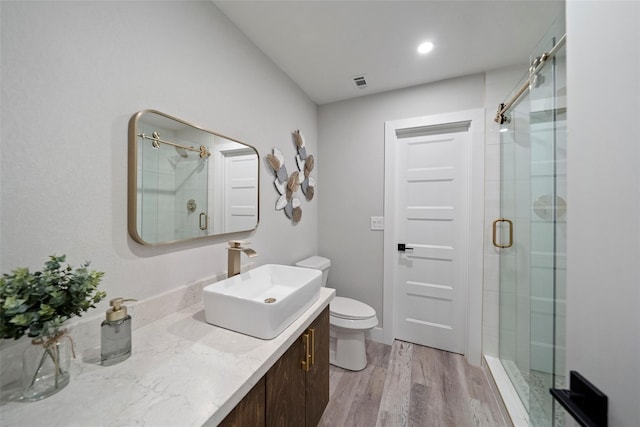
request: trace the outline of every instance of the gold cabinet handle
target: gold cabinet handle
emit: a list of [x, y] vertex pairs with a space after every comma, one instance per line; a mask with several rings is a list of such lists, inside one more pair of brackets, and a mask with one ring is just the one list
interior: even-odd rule
[[310, 334], [306, 333], [301, 337], [303, 338], [304, 350], [304, 358], [301, 364], [303, 371], [308, 372], [310, 368], [311, 360], [311, 355], [309, 350], [310, 340]]
[[[202, 230], [207, 230], [208, 226], [208, 217], [206, 213], [202, 212], [201, 212], [199, 216], [199, 228]], [[204, 218], [204, 222], [203, 220]]]
[[311, 366], [315, 366], [315, 330], [312, 328], [308, 328], [308, 332], [310, 336], [310, 360]]
[[[510, 220], [504, 218], [500, 218], [493, 221], [492, 230], [492, 235], [493, 245], [498, 248], [508, 248], [512, 247], [513, 243], [513, 222]], [[500, 222], [506, 222], [509, 227], [509, 239], [507, 244], [501, 244], [497, 242], [497, 224]]]

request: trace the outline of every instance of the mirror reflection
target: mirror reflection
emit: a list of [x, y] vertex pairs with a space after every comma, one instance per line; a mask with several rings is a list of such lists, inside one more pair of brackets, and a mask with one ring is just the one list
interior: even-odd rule
[[193, 239], [256, 229], [259, 218], [259, 160], [257, 151], [251, 146], [204, 129], [157, 111], [146, 110], [138, 113], [131, 119], [129, 133], [129, 231], [133, 239], [144, 245], [158, 245]]

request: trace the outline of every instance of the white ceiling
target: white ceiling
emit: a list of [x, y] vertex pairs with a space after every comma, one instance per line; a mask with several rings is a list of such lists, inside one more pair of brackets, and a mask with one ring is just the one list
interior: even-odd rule
[[[251, 40], [319, 105], [374, 93], [397, 89], [490, 70], [510, 65], [528, 63], [529, 56], [551, 24], [564, 11], [564, 0], [516, 0], [488, 1], [484, 0], [408, 1], [393, 0], [381, 1], [360, 0], [344, 1], [270, 1], [236, 1], [213, 0], [214, 4]], [[431, 40], [436, 46], [430, 54], [422, 57], [416, 53], [417, 44], [425, 40]], [[368, 86], [364, 89], [356, 88], [351, 78], [365, 73]]]

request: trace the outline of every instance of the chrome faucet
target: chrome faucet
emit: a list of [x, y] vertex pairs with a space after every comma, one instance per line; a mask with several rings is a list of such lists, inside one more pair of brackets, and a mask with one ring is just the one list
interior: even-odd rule
[[248, 242], [236, 241], [233, 240], [228, 242], [229, 243], [228, 252], [228, 277], [231, 277], [240, 274], [241, 270], [241, 252], [243, 252], [250, 258], [257, 256], [257, 252], [252, 249], [247, 247], [243, 247], [242, 245]]

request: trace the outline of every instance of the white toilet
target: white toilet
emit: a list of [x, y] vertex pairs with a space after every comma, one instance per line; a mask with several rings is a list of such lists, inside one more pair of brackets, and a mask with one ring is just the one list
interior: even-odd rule
[[[356, 371], [364, 369], [367, 364], [367, 359], [365, 345], [365, 332], [378, 325], [376, 314], [373, 308], [357, 300], [337, 296], [330, 302], [330, 363], [341, 368]], [[296, 266], [320, 270], [322, 271], [322, 287], [327, 285], [328, 271], [331, 264], [329, 259], [318, 256], [312, 256], [296, 263]]]

